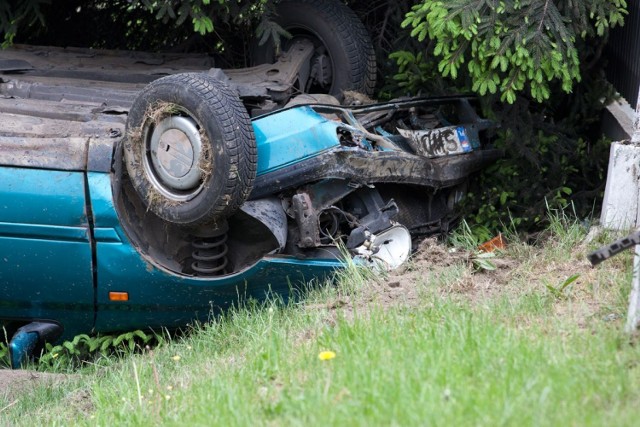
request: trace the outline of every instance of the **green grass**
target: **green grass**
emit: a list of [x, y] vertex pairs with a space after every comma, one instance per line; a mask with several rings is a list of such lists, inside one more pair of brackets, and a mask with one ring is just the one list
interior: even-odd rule
[[[472, 267], [456, 265], [424, 273], [417, 303], [384, 304], [371, 297], [372, 277], [352, 268], [342, 278], [338, 286], [317, 290], [302, 302], [286, 304], [276, 301], [240, 308], [210, 324], [194, 327], [193, 332], [144, 353], [104, 360], [99, 365], [84, 367], [77, 376], [55, 386], [38, 388], [0, 413], [0, 425], [314, 425], [555, 426], [637, 425], [637, 403], [640, 398], [640, 351], [622, 332], [623, 317], [607, 321], [605, 314], [625, 312], [630, 256], [608, 266], [608, 270], [576, 271], [582, 277], [565, 290], [566, 297], [556, 299], [537, 278], [553, 262], [577, 265], [582, 257], [570, 251], [584, 236], [569, 228], [552, 231], [552, 241], [537, 251], [514, 247], [512, 256], [530, 255], [496, 293], [482, 299], [449, 293], [448, 282], [465, 280]], [[327, 349], [337, 354], [333, 360], [320, 360], [317, 355]], [[0, 409], [11, 403], [0, 400]]]

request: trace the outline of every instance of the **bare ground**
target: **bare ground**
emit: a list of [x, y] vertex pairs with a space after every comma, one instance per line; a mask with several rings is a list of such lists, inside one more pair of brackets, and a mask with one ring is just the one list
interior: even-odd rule
[[16, 403], [19, 398], [27, 392], [40, 385], [52, 385], [65, 380], [70, 376], [63, 374], [54, 374], [30, 371], [26, 370], [16, 370], [2, 369], [0, 372], [0, 406], [0, 412], [6, 408], [11, 406]]
[[[609, 269], [592, 268], [586, 259], [587, 243], [582, 242], [568, 249], [554, 248], [555, 241], [549, 240], [540, 246], [517, 244], [497, 253], [489, 260], [495, 267], [494, 271], [480, 268], [473, 262], [477, 253], [448, 247], [433, 239], [425, 239], [418, 250], [405, 265], [383, 277], [372, 277], [358, 293], [357, 298], [350, 295], [339, 296], [325, 304], [308, 305], [309, 309], [329, 310], [331, 322], [340, 317], [349, 318], [365, 313], [373, 307], [389, 308], [401, 306], [410, 307], [420, 304], [422, 293], [432, 292], [475, 305], [504, 298], [515, 301], [525, 295], [535, 295], [552, 300], [553, 317], [584, 327], [591, 318], [600, 316], [606, 320], [622, 321], [623, 314], [607, 311], [619, 290], [612, 286], [616, 279], [611, 273], [623, 276], [625, 269], [623, 258], [615, 259], [617, 266], [611, 265]], [[577, 279], [558, 296], [553, 295], [548, 287], [560, 288], [565, 280], [577, 274]]]
[[407, 263], [398, 269], [378, 277], [371, 277], [355, 298], [351, 295], [339, 296], [325, 304], [308, 305], [308, 309], [328, 309], [335, 312], [334, 319], [339, 315], [348, 318], [365, 313], [372, 307], [387, 309], [392, 307], [403, 306], [409, 307], [418, 305], [421, 300], [420, 296], [427, 288], [426, 283], [430, 281], [439, 281], [438, 292], [457, 295], [463, 295], [467, 298], [485, 297], [500, 290], [503, 284], [510, 280], [510, 274], [520, 262], [508, 257], [498, 257], [490, 259], [497, 269], [493, 271], [476, 271], [473, 266], [473, 254], [468, 251], [449, 248], [434, 238], [430, 238], [423, 241]]

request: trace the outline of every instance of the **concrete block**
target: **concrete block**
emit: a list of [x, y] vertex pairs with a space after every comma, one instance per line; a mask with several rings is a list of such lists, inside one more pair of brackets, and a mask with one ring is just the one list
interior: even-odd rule
[[601, 128], [604, 134], [613, 141], [620, 141], [632, 139], [634, 132], [634, 122], [636, 118], [636, 112], [625, 99], [621, 98], [610, 103], [603, 112], [601, 123]]
[[620, 230], [628, 230], [640, 226], [640, 209], [639, 205], [640, 193], [640, 145], [632, 144], [628, 142], [615, 142], [611, 146], [606, 186], [601, 217], [601, 225], [606, 228]]
[[636, 108], [636, 112], [634, 124], [634, 131], [632, 137], [632, 143], [639, 144], [640, 144], [640, 90], [639, 88], [639, 93], [638, 100]]

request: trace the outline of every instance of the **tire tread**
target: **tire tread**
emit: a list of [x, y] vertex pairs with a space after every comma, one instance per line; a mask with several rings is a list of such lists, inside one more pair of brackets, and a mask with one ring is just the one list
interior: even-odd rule
[[344, 90], [353, 90], [371, 97], [374, 93], [377, 73], [375, 51], [369, 33], [364, 25], [349, 7], [337, 0], [285, 0], [278, 4], [284, 6], [288, 4], [296, 5], [305, 4], [326, 22], [333, 22], [337, 29], [337, 33], [344, 44], [350, 62], [349, 66], [350, 74], [350, 86]]
[[[150, 83], [137, 98], [132, 107], [129, 119], [135, 127], [143, 118], [139, 116], [155, 101], [156, 92], [162, 86], [184, 88], [188, 91], [196, 93], [204, 106], [203, 111], [211, 115], [210, 120], [214, 120], [219, 128], [224, 155], [229, 167], [223, 183], [212, 182], [212, 177], [206, 185], [223, 185], [219, 197], [196, 218], [182, 218], [182, 214], [176, 214], [177, 210], [170, 206], [151, 206], [152, 210], [162, 218], [177, 223], [187, 223], [192, 226], [210, 223], [233, 214], [244, 202], [250, 194], [257, 171], [257, 148], [252, 124], [247, 111], [235, 91], [223, 83], [206, 74], [198, 73], [182, 73], [168, 76]], [[214, 141], [210, 141], [212, 150], [216, 149]], [[140, 194], [141, 198], [146, 204], [145, 194]], [[125, 149], [125, 157], [129, 154]], [[129, 168], [130, 161], [126, 161]]]

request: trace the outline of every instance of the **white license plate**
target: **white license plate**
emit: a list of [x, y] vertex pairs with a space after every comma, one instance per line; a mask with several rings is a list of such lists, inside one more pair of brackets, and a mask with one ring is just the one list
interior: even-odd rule
[[456, 154], [460, 154], [472, 151], [472, 148], [465, 130], [464, 126], [448, 126], [430, 130], [417, 130], [419, 131], [398, 129], [399, 133], [408, 140], [410, 144], [417, 154], [432, 158]]

